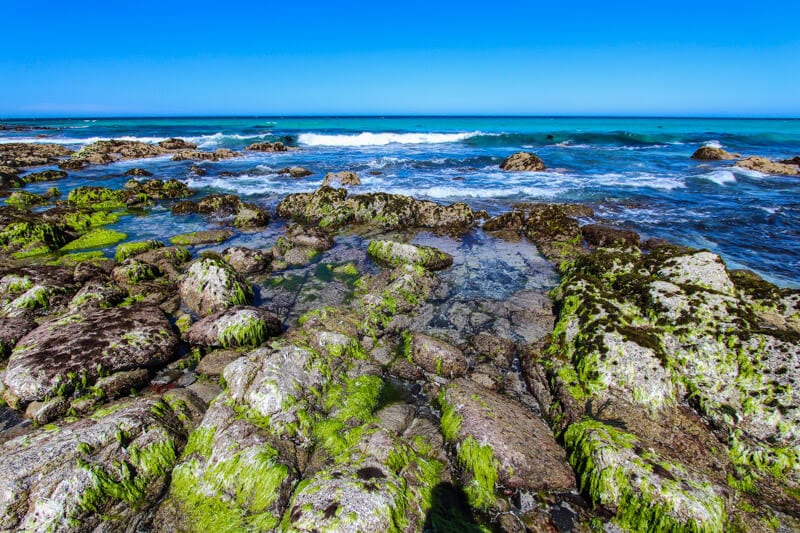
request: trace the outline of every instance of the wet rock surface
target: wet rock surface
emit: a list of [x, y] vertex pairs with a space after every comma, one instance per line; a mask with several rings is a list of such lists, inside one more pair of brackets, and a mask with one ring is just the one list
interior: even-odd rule
[[507, 157], [500, 165], [500, 169], [508, 171], [541, 171], [547, 169], [544, 163], [539, 157], [532, 153], [526, 152], [519, 152]]

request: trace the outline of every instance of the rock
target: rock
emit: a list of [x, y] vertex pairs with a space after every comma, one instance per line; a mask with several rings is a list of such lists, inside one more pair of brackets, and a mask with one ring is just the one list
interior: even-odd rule
[[780, 163], [788, 165], [795, 165], [800, 166], [800, 156], [796, 156], [794, 157], [789, 159], [781, 160]]
[[269, 271], [273, 257], [272, 253], [268, 251], [254, 250], [249, 248], [234, 246], [225, 249], [222, 253], [222, 258], [241, 274], [256, 274]]
[[122, 140], [110, 139], [112, 140], [99, 140], [83, 147], [78, 151], [72, 154], [72, 158], [79, 161], [94, 164], [107, 164], [117, 161], [153, 157], [164, 154], [166, 150], [159, 146], [138, 141]]
[[20, 209], [29, 209], [35, 206], [47, 204], [48, 200], [42, 196], [25, 191], [16, 191], [11, 193], [6, 200], [7, 205], [16, 207]]
[[124, 188], [128, 191], [126, 201], [126, 205], [133, 205], [142, 204], [152, 200], [175, 199], [188, 197], [195, 193], [182, 182], [175, 179], [165, 181], [158, 179], [140, 181], [132, 179], [125, 183]]
[[127, 394], [133, 389], [140, 390], [146, 386], [150, 379], [150, 375], [147, 369], [141, 368], [135, 370], [118, 372], [105, 377], [101, 378], [96, 382], [95, 387], [103, 391], [105, 397], [109, 399], [115, 399]]
[[60, 180], [67, 177], [67, 172], [56, 170], [46, 170], [44, 171], [28, 174], [20, 178], [26, 183], [31, 183]]
[[518, 152], [508, 157], [500, 164], [500, 168], [507, 171], [541, 171], [547, 168], [541, 159], [533, 153], [525, 152]]
[[11, 352], [13, 348], [23, 336], [36, 327], [36, 323], [30, 316], [20, 316], [18, 317], [6, 317], [0, 318], [0, 360], [5, 359]]
[[282, 142], [256, 142], [258, 143], [253, 143], [248, 146], [244, 149], [250, 151], [269, 152], [284, 152], [289, 150]]
[[461, 378], [448, 385], [442, 398], [443, 408], [441, 427], [446, 439], [456, 444], [458, 459], [463, 468], [472, 475], [472, 481], [466, 488], [471, 504], [479, 508], [493, 507], [495, 500], [495, 486], [535, 491], [569, 491], [575, 488], [575, 478], [564, 451], [556, 442], [548, 426], [518, 402], [488, 390], [469, 380]]
[[73, 159], [68, 159], [62, 161], [58, 163], [59, 168], [66, 170], [80, 170], [88, 166], [87, 162], [83, 160]]
[[218, 377], [222, 375], [226, 366], [243, 355], [240, 351], [230, 349], [214, 350], [202, 358], [199, 363], [197, 369], [198, 373], [212, 377]]
[[269, 219], [268, 213], [262, 208], [254, 204], [248, 203], [242, 203], [239, 207], [233, 222], [234, 226], [242, 228], [262, 228], [268, 225]]
[[59, 267], [33, 267], [15, 270], [0, 278], [0, 317], [12, 318], [19, 317], [33, 317], [61, 311], [63, 306], [78, 287], [74, 280], [70, 269]]
[[355, 172], [349, 171], [343, 171], [339, 172], [333, 172], [327, 173], [322, 183], [322, 186], [331, 186], [337, 182], [343, 186], [354, 185], [361, 185], [361, 181], [359, 177]]
[[287, 174], [293, 178], [301, 178], [309, 176], [313, 174], [313, 172], [303, 167], [293, 166], [295, 167], [288, 167], [278, 170], [278, 174]]
[[41, 402], [33, 402], [27, 406], [25, 413], [26, 417], [31, 419], [36, 425], [44, 425], [66, 414], [70, 405], [66, 398], [60, 396]]
[[400, 229], [424, 227], [464, 231], [473, 225], [475, 216], [470, 207], [463, 203], [442, 206], [428, 201], [420, 201], [406, 196], [383, 193], [376, 193], [348, 196], [346, 189], [333, 189], [329, 187], [322, 187], [313, 193], [290, 194], [279, 203], [277, 210], [279, 215], [303, 223], [313, 223], [324, 229], [337, 228], [350, 224], [360, 224], [383, 229]]
[[501, 368], [506, 368], [511, 365], [515, 354], [516, 348], [513, 341], [486, 332], [482, 332], [472, 337], [470, 344], [474, 351], [479, 355], [486, 357]]
[[111, 278], [118, 284], [122, 286], [128, 286], [137, 284], [141, 282], [156, 279], [162, 275], [158, 268], [137, 259], [131, 258], [124, 261], [114, 268], [111, 274]]
[[383, 240], [370, 241], [368, 248], [368, 256], [381, 263], [393, 266], [403, 264], [417, 265], [432, 271], [448, 268], [453, 262], [452, 256], [433, 247], [412, 245]]
[[93, 279], [85, 283], [81, 289], [76, 293], [70, 302], [69, 307], [70, 312], [76, 313], [80, 310], [90, 308], [110, 307], [115, 306], [122, 302], [128, 294], [115, 284], [108, 281], [104, 281], [102, 279]]
[[287, 228], [286, 237], [292, 246], [303, 247], [318, 251], [324, 251], [333, 248], [334, 244], [333, 238], [325, 231], [319, 228], [297, 225]]
[[569, 207], [561, 204], [537, 204], [530, 206], [529, 215], [525, 225], [525, 233], [528, 238], [535, 243], [540, 252], [551, 262], [558, 263], [566, 259], [570, 259], [582, 253], [580, 246], [581, 236], [581, 231], [578, 221], [569, 215]]
[[253, 298], [252, 288], [243, 276], [235, 271], [232, 267], [221, 259], [211, 257], [207, 257], [194, 261], [179, 284], [180, 295], [184, 302], [194, 313], [203, 316], [239, 305], [247, 305], [252, 304]]
[[791, 176], [800, 175], [800, 167], [795, 165], [775, 162], [763, 157], [751, 156], [738, 161], [735, 166], [768, 174], [786, 175]]
[[134, 168], [127, 170], [124, 174], [125, 176], [138, 177], [151, 177], [153, 174], [145, 169], [139, 168]]
[[262, 227], [267, 225], [269, 218], [268, 214], [263, 208], [251, 203], [245, 203], [236, 195], [215, 194], [203, 198], [196, 202], [188, 201], [177, 203], [172, 209], [173, 214], [182, 214], [193, 213], [208, 214], [218, 219], [223, 219], [234, 216], [234, 225], [241, 227]]
[[29, 333], [18, 342], [9, 360], [4, 382], [15, 403], [24, 404], [92, 385], [102, 373], [141, 368], [153, 368], [167, 363], [173, 358], [177, 340], [166, 317], [159, 309], [142, 305], [134, 305], [129, 307], [85, 311], [45, 323]]
[[526, 218], [527, 218], [523, 212], [519, 211], [512, 211], [487, 220], [482, 226], [485, 231], [493, 232], [498, 231], [521, 231], [525, 224]]
[[224, 229], [218, 230], [211, 230], [192, 232], [171, 237], [169, 241], [173, 244], [183, 246], [192, 246], [202, 244], [219, 244], [233, 237], [234, 235], [233, 231]]
[[127, 259], [146, 252], [163, 247], [164, 245], [161, 241], [153, 239], [143, 241], [120, 243], [116, 249], [114, 258], [117, 262], [121, 262]]
[[678, 285], [692, 285], [731, 295], [734, 290], [734, 285], [728, 275], [725, 265], [720, 257], [710, 252], [698, 252], [691, 254], [677, 256], [665, 261], [658, 272], [660, 277]]
[[310, 263], [318, 254], [317, 250], [305, 247], [293, 247], [287, 251], [283, 256], [283, 260], [287, 265], [296, 266], [304, 265]]
[[158, 146], [164, 149], [169, 151], [180, 150], [192, 150], [197, 148], [197, 145], [179, 138], [170, 138], [163, 141], [158, 142]]
[[137, 261], [148, 264], [154, 267], [171, 281], [175, 281], [181, 275], [180, 268], [183, 264], [191, 260], [191, 255], [187, 249], [179, 246], [168, 246], [170, 247], [155, 248], [143, 253], [137, 254], [135, 257]]
[[89, 531], [113, 527], [135, 530], [142, 516], [159, 498], [169, 479], [169, 474], [184, 446], [189, 428], [181, 420], [190, 420], [189, 413], [177, 403], [172, 406], [158, 398], [143, 397], [120, 402], [90, 417], [72, 423], [34, 431], [1, 444], [0, 483], [0, 526], [3, 530], [56, 531], [78, 530]]
[[456, 378], [464, 375], [468, 368], [468, 363], [461, 350], [438, 339], [418, 333], [412, 333], [406, 340], [407, 345], [406, 349], [414, 362], [428, 372], [435, 375], [450, 378]]
[[71, 155], [73, 151], [62, 145], [56, 144], [34, 143], [8, 143], [0, 145], [0, 165], [16, 168], [22, 168], [46, 165], [57, 163], [62, 157]]
[[189, 168], [191, 172], [198, 176], [204, 176], [208, 173], [207, 172], [204, 168], [197, 165], [193, 165]]
[[584, 239], [589, 245], [601, 247], [639, 247], [639, 235], [633, 231], [610, 227], [597, 224], [589, 224], [581, 227], [581, 233]]
[[236, 306], [229, 309], [214, 313], [193, 324], [185, 336], [186, 341], [195, 344], [227, 348], [246, 347], [256, 347], [262, 344], [266, 339], [280, 334], [282, 327], [280, 319], [271, 313], [260, 308], [241, 306]]
[[183, 161], [187, 160], [194, 161], [216, 161], [238, 157], [240, 154], [229, 149], [221, 148], [211, 152], [206, 152], [189, 149], [177, 151], [172, 158], [173, 161]]
[[691, 158], [697, 160], [732, 160], [738, 158], [740, 155], [730, 153], [719, 147], [711, 146], [702, 146], [694, 152]]

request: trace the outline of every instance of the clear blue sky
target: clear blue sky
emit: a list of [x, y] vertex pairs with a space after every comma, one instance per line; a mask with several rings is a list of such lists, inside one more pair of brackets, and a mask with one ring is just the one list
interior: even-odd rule
[[604, 114], [734, 116], [800, 116], [800, 1], [573, 1], [390, 1], [356, 2], [280, 0], [270, 1], [105, 1], [4, 0], [3, 44], [0, 48], [0, 116], [33, 116], [319, 114]]

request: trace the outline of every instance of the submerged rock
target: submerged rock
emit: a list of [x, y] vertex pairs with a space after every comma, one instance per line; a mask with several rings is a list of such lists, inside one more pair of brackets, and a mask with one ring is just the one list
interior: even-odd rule
[[719, 147], [713, 146], [702, 146], [692, 154], [691, 158], [697, 160], [732, 160], [738, 158], [740, 155], [730, 153]]
[[149, 508], [156, 503], [185, 444], [188, 433], [192, 426], [192, 414], [185, 400], [170, 402], [170, 398], [145, 397], [121, 401], [76, 422], [45, 428], [0, 444], [3, 460], [0, 465], [0, 527], [4, 530], [48, 531], [95, 530], [109, 528], [135, 531]]
[[177, 341], [163, 312], [157, 308], [139, 305], [110, 309], [87, 310], [48, 322], [30, 332], [18, 342], [9, 359], [4, 379], [9, 404], [23, 404], [89, 387], [101, 376], [110, 372], [140, 368], [152, 368], [165, 364], [173, 359]]
[[544, 163], [539, 157], [532, 153], [526, 152], [519, 152], [507, 157], [500, 165], [500, 169], [508, 171], [541, 171], [547, 169]]
[[737, 167], [756, 171], [768, 174], [786, 175], [791, 176], [800, 175], [800, 169], [797, 165], [775, 162], [763, 157], [751, 156], [740, 160], [736, 164]]
[[276, 172], [279, 174], [287, 174], [293, 178], [301, 178], [309, 176], [314, 173], [310, 170], [303, 167], [295, 166], [293, 167], [286, 167], [281, 169]]
[[184, 246], [190, 246], [202, 244], [218, 244], [230, 239], [234, 235], [233, 231], [224, 229], [218, 230], [209, 230], [193, 232], [177, 235], [170, 238], [170, 242], [175, 245]]
[[254, 204], [243, 202], [238, 196], [230, 194], [215, 194], [203, 198], [195, 202], [189, 201], [180, 202], [172, 208], [172, 214], [180, 214], [197, 213], [210, 215], [217, 219], [226, 219], [234, 216], [233, 224], [238, 227], [246, 228], [267, 226], [269, 219], [269, 215], [264, 209]]
[[250, 305], [254, 299], [252, 289], [246, 279], [222, 259], [210, 257], [206, 257], [193, 262], [179, 284], [180, 295], [187, 307], [199, 315], [203, 316], [238, 305]]
[[67, 172], [56, 170], [46, 170], [44, 171], [28, 174], [20, 178], [26, 183], [33, 183], [51, 181], [60, 180], [67, 177]]

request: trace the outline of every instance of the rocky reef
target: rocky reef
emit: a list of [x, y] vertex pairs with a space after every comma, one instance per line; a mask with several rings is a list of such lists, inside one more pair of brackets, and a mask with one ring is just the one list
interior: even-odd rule
[[[13, 147], [3, 157], [17, 180], [0, 214], [0, 529], [34, 531], [788, 531], [800, 529], [800, 291], [775, 287], [752, 272], [732, 270], [714, 253], [642, 238], [630, 229], [603, 224], [589, 207], [577, 204], [521, 204], [490, 219], [461, 203], [445, 205], [389, 193], [352, 194], [329, 186], [282, 198], [275, 211], [226, 193], [198, 197], [181, 182], [150, 179], [140, 171], [120, 189], [76, 186], [64, 198], [28, 193], [25, 184], [65, 179], [61, 171], [15, 172], [33, 160], [54, 166], [63, 152]], [[155, 145], [97, 144], [71, 158], [89, 163], [159, 155], [194, 158], [195, 147], [176, 138]], [[177, 221], [193, 218], [197, 231], [133, 240], [110, 225], [133, 214]], [[537, 170], [537, 162], [526, 155], [506, 170]], [[266, 227], [276, 233], [267, 245], [248, 244]], [[475, 296], [475, 280], [494, 289]], [[352, 182], [352, 175], [339, 173], [328, 181]], [[247, 149], [279, 152], [278, 143]]]

